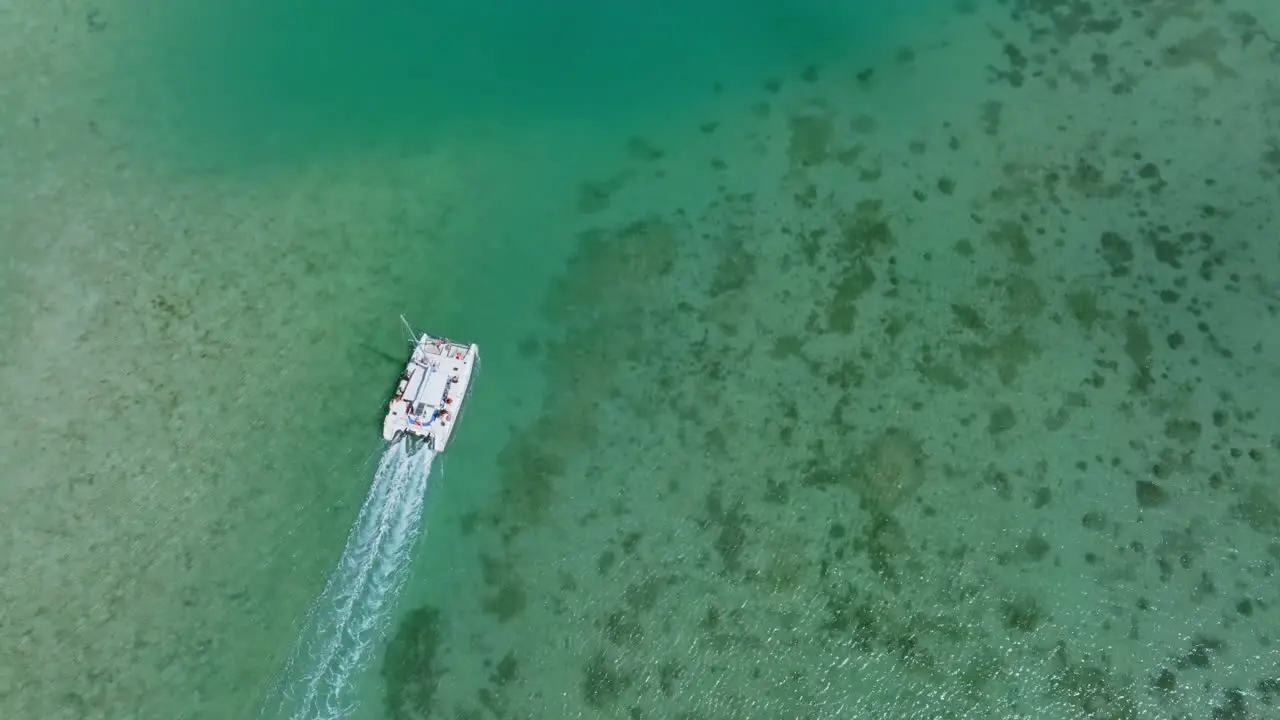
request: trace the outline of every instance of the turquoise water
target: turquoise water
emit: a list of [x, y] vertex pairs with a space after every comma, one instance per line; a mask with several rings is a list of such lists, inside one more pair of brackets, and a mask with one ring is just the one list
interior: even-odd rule
[[[394, 0], [371, 12], [364, 4], [342, 0], [319, 3], [285, 2], [266, 7], [252, 2], [185, 5], [157, 13], [153, 33], [161, 43], [135, 52], [142, 76], [151, 75], [159, 102], [146, 104], [148, 113], [173, 115], [176, 153], [247, 164], [270, 156], [309, 157], [386, 141], [402, 152], [448, 143], [450, 137], [484, 128], [509, 131], [523, 124], [643, 125], [701, 102], [715, 83], [756, 84], [768, 74], [789, 71], [797, 64], [848, 58], [851, 50], [883, 44], [883, 36], [920, 9], [933, 9], [937, 4], [922, 0], [871, 9], [833, 2], [762, 2], [632, 3], [604, 8], [597, 3], [561, 1], [518, 8], [501, 1], [455, 4]], [[560, 152], [573, 152], [575, 146], [562, 137]], [[146, 129], [146, 142], [154, 144], [157, 133]]]
[[[133, 4], [21, 9], [6, 41], [0, 160], [1, 329], [0, 524], [6, 529], [0, 589], [0, 716], [19, 718], [227, 718], [291, 715], [279, 688], [299, 687], [299, 646], [357, 669], [314, 697], [351, 702], [354, 718], [1266, 718], [1280, 702], [1273, 568], [1280, 559], [1277, 314], [1275, 103], [1267, 101], [1280, 21], [1269, 3], [1130, 3], [1064, 12], [1041, 3], [545, 3], [521, 10], [506, 3], [184, 3], [157, 10]], [[485, 363], [458, 434], [424, 483], [378, 484], [380, 411], [404, 357], [397, 316], [481, 346]], [[362, 509], [410, 508], [422, 494], [421, 536], [387, 546], [363, 540]], [[343, 563], [372, 547], [388, 548], [387, 590], [348, 606], [342, 579], [366, 577]], [[325, 617], [387, 620], [386, 636], [331, 644]]]

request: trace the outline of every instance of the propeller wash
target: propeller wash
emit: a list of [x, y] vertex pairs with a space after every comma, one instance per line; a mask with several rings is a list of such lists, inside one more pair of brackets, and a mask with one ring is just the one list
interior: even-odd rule
[[339, 562], [306, 615], [299, 638], [262, 713], [262, 718], [287, 718], [299, 720], [334, 720], [348, 716], [354, 709], [353, 687], [372, 650], [385, 634], [393, 603], [404, 582], [413, 546], [421, 532], [422, 510], [433, 451], [410, 453], [406, 443], [398, 442], [388, 447], [381, 458], [370, 491], [351, 530]]
[[265, 703], [260, 717], [296, 720], [336, 720], [350, 715], [356, 707], [355, 687], [370, 656], [385, 635], [394, 602], [405, 581], [413, 548], [422, 531], [423, 507], [432, 461], [446, 447], [460, 414], [478, 356], [477, 346], [456, 344], [446, 338], [410, 332], [414, 351], [398, 382], [384, 422], [383, 435], [390, 443], [382, 453], [367, 497], [350, 532], [341, 557], [306, 616], [298, 640]]

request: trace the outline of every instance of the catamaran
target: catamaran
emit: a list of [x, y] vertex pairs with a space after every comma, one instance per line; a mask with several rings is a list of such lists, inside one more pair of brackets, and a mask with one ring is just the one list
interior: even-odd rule
[[383, 424], [383, 439], [391, 443], [404, 438], [410, 442], [410, 452], [414, 453], [424, 445], [438, 454], [445, 450], [459, 417], [473, 378], [473, 371], [479, 357], [477, 344], [458, 343], [447, 338], [413, 330], [402, 315], [402, 320], [414, 346], [410, 359], [398, 382]]

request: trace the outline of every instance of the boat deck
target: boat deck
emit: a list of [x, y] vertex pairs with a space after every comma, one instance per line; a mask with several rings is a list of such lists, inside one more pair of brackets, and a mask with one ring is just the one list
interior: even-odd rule
[[451, 435], [471, 381], [478, 352], [478, 346], [461, 344], [423, 333], [418, 341], [390, 402], [383, 430], [384, 439], [391, 441], [404, 433], [422, 438], [437, 452], [443, 451]]

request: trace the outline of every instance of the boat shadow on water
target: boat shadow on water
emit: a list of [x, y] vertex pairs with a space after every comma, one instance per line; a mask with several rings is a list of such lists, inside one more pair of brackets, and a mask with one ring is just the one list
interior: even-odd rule
[[[384, 364], [392, 368], [401, 368], [403, 360], [394, 356], [387, 352], [374, 347], [367, 343], [361, 342], [356, 345], [361, 352], [362, 357], [372, 356], [383, 362], [376, 363], [378, 368]], [[376, 426], [380, 427], [384, 419], [385, 411], [376, 406], [370, 413], [370, 422]], [[389, 397], [394, 393], [400, 380], [400, 374], [395, 374], [385, 390], [378, 397]]]

